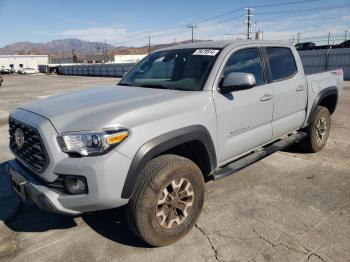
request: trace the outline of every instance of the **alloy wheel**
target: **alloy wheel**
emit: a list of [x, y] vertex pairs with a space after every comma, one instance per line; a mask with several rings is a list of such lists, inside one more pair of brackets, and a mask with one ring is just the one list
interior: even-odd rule
[[326, 118], [322, 116], [319, 120], [316, 126], [316, 140], [318, 144], [322, 144], [324, 142], [327, 131], [327, 122]]
[[194, 193], [193, 188], [190, 182], [186, 178], [182, 178], [177, 181], [173, 180], [163, 189], [158, 198], [157, 204], [156, 215], [157, 220], [160, 226], [167, 229], [171, 229], [183, 223], [186, 219], [191, 211], [191, 207], [193, 206], [194, 198]]

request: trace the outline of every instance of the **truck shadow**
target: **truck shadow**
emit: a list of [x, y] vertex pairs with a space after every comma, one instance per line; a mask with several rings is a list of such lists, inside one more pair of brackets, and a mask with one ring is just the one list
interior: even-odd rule
[[301, 145], [298, 143], [294, 143], [296, 144], [293, 144], [286, 148], [282, 150], [283, 152], [292, 153], [300, 154], [304, 154], [309, 153], [304, 149], [303, 149]]
[[12, 189], [9, 177], [6, 173], [4, 168], [6, 163], [0, 163], [0, 221], [4, 222], [7, 227], [17, 232], [42, 232], [54, 229], [64, 229], [76, 226], [73, 217], [61, 216], [56, 214], [44, 212], [38, 208], [31, 202], [21, 203], [20, 199]]
[[142, 241], [132, 232], [125, 219], [124, 214], [124, 207], [114, 209], [102, 211], [87, 213], [82, 216], [82, 218], [87, 225], [96, 232], [102, 236], [112, 241], [122, 244], [135, 247], [150, 248], [150, 247]]
[[111, 210], [101, 211], [83, 214], [82, 216], [78, 217], [69, 216], [47, 212], [40, 209], [33, 203], [30, 201], [22, 204], [19, 198], [12, 189], [8, 175], [4, 171], [4, 167], [5, 163], [0, 163], [0, 225], [3, 221], [7, 227], [15, 232], [44, 232], [52, 230], [74, 229], [75, 227], [84, 226], [84, 223], [80, 223], [77, 221], [81, 220], [93, 230], [101, 236], [118, 243], [129, 246], [146, 248], [149, 247], [135, 236], [128, 226], [124, 218], [123, 209], [119, 208]]

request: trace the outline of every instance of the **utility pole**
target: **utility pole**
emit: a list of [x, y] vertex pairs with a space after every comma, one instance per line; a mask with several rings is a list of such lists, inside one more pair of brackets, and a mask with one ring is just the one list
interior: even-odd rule
[[348, 30], [345, 30], [345, 40], [343, 41], [347, 41], [347, 34]]
[[148, 52], [150, 55], [151, 51], [151, 37], [149, 32], [148, 34]]
[[328, 46], [330, 43], [330, 31], [328, 34]]
[[173, 40], [173, 44], [176, 45], [176, 38], [174, 36]]
[[106, 64], [107, 54], [107, 47], [106, 38], [105, 41], [105, 52], [104, 61]]
[[300, 37], [301, 33], [299, 31], [297, 34], [297, 42], [299, 45], [300, 41]]
[[249, 7], [244, 9], [247, 11], [246, 17], [247, 16], [246, 24], [247, 26], [247, 39], [251, 39], [250, 36], [250, 34], [252, 30], [251, 31], [251, 26], [254, 25], [254, 22], [251, 21], [251, 17], [253, 16], [251, 13], [252, 10], [255, 10]]
[[98, 61], [99, 58], [97, 57], [101, 54], [99, 54], [100, 47], [97, 43], [96, 41], [96, 43], [97, 55], [95, 57], [93, 61], [94, 61], [95, 64], [96, 60]]
[[250, 39], [250, 22], [251, 14], [251, 10], [249, 7], [247, 10], [247, 20], [248, 18], [247, 23], [247, 39]]
[[293, 46], [294, 44], [294, 36], [293, 34], [292, 41]]
[[78, 62], [77, 55], [75, 53], [75, 49], [72, 49], [72, 53], [73, 63], [77, 64]]
[[192, 33], [192, 44], [194, 41], [194, 29], [198, 28], [197, 27], [196, 25], [188, 25], [187, 28], [190, 28]]

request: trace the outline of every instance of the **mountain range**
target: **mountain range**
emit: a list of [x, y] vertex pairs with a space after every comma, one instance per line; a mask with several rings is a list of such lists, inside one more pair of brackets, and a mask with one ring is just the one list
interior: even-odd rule
[[[61, 56], [64, 57], [71, 57], [73, 52], [78, 55], [85, 55], [102, 54], [107, 49], [107, 54], [143, 54], [148, 52], [148, 46], [138, 47], [133, 47], [121, 46], [117, 47], [112, 45], [98, 42], [92, 42], [76, 39], [63, 39], [61, 40], [55, 40], [45, 43], [20, 42], [12, 43], [0, 48], [0, 54], [5, 55], [16, 54], [20, 55], [29, 54], [46, 54], [55, 57]], [[165, 47], [173, 45], [173, 44], [166, 44], [152, 45], [151, 50], [156, 50]], [[188, 40], [180, 43], [188, 43], [192, 41]]]
[[63, 39], [61, 40], [55, 40], [45, 43], [20, 42], [12, 43], [0, 48], [0, 54], [45, 54], [56, 55], [62, 52], [62, 54], [75, 52], [76, 53], [93, 54], [97, 52], [102, 52], [103, 48], [107, 47], [107, 51], [116, 49], [115, 47], [109, 44], [95, 42], [91, 42], [77, 39]]

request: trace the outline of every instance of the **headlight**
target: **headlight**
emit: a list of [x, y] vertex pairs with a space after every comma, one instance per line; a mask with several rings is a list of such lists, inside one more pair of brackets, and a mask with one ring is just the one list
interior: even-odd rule
[[57, 139], [60, 146], [63, 152], [73, 155], [74, 154], [78, 154], [81, 156], [88, 156], [101, 155], [109, 151], [114, 148], [127, 138], [129, 134], [128, 130], [122, 129], [124, 130], [120, 130], [93, 132], [81, 132], [67, 133], [60, 135]]

